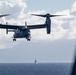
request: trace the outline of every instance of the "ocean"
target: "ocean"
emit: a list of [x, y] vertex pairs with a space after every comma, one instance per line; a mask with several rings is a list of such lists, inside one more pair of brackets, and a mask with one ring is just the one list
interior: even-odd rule
[[24, 64], [15, 63], [17, 64], [0, 64], [0, 75], [70, 75], [71, 69], [71, 64], [69, 63], [49, 63], [45, 64], [41, 63], [37, 64], [30, 63], [28, 64], [22, 63]]

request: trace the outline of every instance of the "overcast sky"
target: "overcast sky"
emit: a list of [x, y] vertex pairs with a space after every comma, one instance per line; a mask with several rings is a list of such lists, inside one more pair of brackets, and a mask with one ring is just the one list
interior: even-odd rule
[[46, 29], [34, 30], [31, 31], [31, 37], [32, 37], [30, 42], [27, 42], [24, 38], [23, 40], [21, 39], [17, 40], [17, 42], [13, 42], [12, 39], [13, 33], [9, 33], [7, 36], [5, 30], [0, 30], [0, 62], [3, 63], [20, 63], [34, 62], [35, 57], [38, 61], [39, 62], [72, 62], [73, 57], [74, 55], [74, 51], [76, 35], [76, 0], [43, 0], [12, 0], [14, 1], [6, 0], [0, 0], [0, 14], [4, 14], [6, 13], [11, 14], [9, 17], [5, 17], [1, 19], [0, 20], [1, 23], [5, 24], [7, 21], [10, 24], [20, 25], [24, 25], [26, 20], [28, 24], [41, 24], [45, 23], [45, 19], [43, 18], [31, 16], [30, 14], [44, 14], [48, 13], [52, 14], [56, 14], [67, 15], [65, 16], [54, 18], [52, 18], [52, 23], [51, 34], [49, 35], [46, 34]]

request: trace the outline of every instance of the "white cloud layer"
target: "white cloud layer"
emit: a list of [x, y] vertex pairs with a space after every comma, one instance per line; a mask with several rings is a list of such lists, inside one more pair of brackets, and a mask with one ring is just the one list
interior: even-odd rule
[[[55, 13], [53, 14], [59, 14], [63, 15], [61, 14], [65, 15], [65, 16], [54, 18], [52, 18], [52, 28], [51, 28], [52, 30], [50, 35], [46, 35], [46, 29], [36, 30], [31, 31], [31, 35], [33, 40], [43, 40], [48, 41], [46, 40], [50, 41], [48, 40], [53, 41], [59, 39], [75, 39], [76, 37], [76, 32], [75, 34], [76, 30], [76, 17], [74, 16], [76, 11], [76, 1], [75, 1], [72, 6], [71, 9], [66, 9], [62, 11], [58, 11]], [[10, 24], [24, 25], [25, 24], [25, 20], [28, 24], [37, 24], [41, 23], [40, 24], [45, 22], [45, 19], [44, 18], [32, 16], [30, 15], [31, 13], [36, 14], [44, 14], [47, 12], [43, 10], [39, 11], [35, 11], [31, 12], [31, 11], [27, 13], [25, 13], [25, 11], [27, 7], [26, 2], [25, 2], [21, 0], [11, 0], [13, 1], [7, 0], [1, 0], [0, 3], [0, 14], [7, 13], [11, 14], [9, 17], [3, 18], [1, 20], [0, 19], [1, 23], [5, 23], [8, 22]], [[13, 38], [11, 38], [13, 34], [14, 33], [11, 33], [7, 35], [5, 34], [5, 30], [0, 30], [0, 35], [1, 33], [0, 40], [1, 42], [5, 40], [4, 39], [9, 41], [5, 41], [8, 42], [9, 45], [11, 43], [14, 44], [11, 40]], [[8, 48], [9, 46], [5, 44], [4, 45], [4, 41], [2, 45], [0, 43], [0, 48]], [[12, 46], [14, 45], [10, 45]]]
[[76, 12], [76, 1], [75, 1], [72, 6], [71, 12]]

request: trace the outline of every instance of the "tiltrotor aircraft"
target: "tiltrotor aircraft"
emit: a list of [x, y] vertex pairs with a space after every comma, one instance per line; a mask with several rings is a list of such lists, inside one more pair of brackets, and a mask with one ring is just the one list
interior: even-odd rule
[[37, 29], [46, 28], [47, 34], [50, 34], [51, 30], [51, 21], [50, 17], [63, 16], [61, 15], [51, 15], [48, 13], [44, 15], [31, 14], [31, 15], [38, 16], [46, 18], [46, 20], [44, 24], [34, 25], [28, 25], [28, 27], [26, 22], [25, 21], [25, 26], [18, 25], [20, 26], [14, 25], [7, 25], [7, 23], [5, 24], [0, 24], [0, 28], [5, 29], [6, 29], [6, 34], [8, 34], [8, 32], [14, 32], [13, 39], [13, 41], [16, 41], [17, 38], [26, 38], [28, 42], [29, 41], [30, 41], [31, 36], [30, 38], [31, 33], [30, 35], [30, 29]]

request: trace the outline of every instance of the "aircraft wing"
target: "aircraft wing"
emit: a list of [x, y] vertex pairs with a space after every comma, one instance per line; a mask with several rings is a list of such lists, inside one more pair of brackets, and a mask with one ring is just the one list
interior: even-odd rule
[[3, 29], [16, 29], [20, 27], [21, 27], [23, 26], [12, 25], [8, 25], [0, 24], [0, 28]]
[[38, 25], [28, 25], [27, 27], [30, 29], [39, 29], [47, 27], [46, 26], [46, 24], [42, 24]]
[[[0, 24], [0, 28], [3, 29], [15, 29], [19, 28], [21, 29], [26, 26], [22, 26], [12, 25]], [[27, 26], [27, 28], [32, 29], [36, 29], [45, 28], [46, 26], [46, 24], [42, 24], [40, 25], [31, 25]]]

